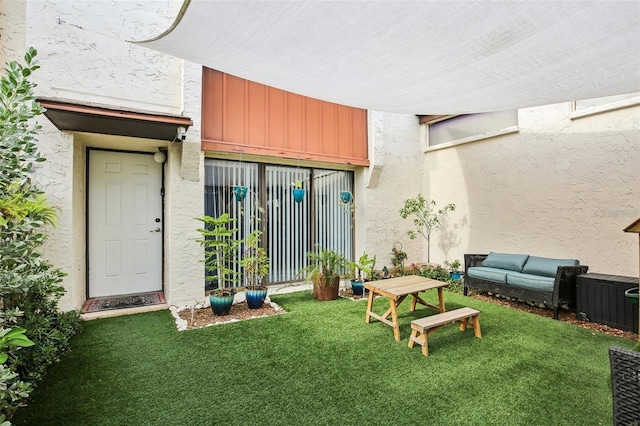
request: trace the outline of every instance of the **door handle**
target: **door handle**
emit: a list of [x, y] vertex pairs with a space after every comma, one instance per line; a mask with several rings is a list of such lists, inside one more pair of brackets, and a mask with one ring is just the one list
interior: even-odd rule
[[154, 228], [156, 229], [148, 232], [154, 233], [154, 232], [158, 233], [156, 232], [161, 232], [161, 228], [157, 227], [158, 228]]

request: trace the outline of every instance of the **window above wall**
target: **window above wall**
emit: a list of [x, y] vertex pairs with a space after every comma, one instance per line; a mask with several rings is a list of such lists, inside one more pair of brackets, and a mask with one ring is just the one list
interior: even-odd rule
[[628, 94], [580, 100], [572, 102], [571, 111], [571, 119], [574, 119], [601, 113], [610, 111], [631, 106], [640, 105], [640, 92]]
[[472, 142], [518, 131], [518, 110], [513, 110], [484, 113], [448, 116], [420, 116], [421, 130], [421, 138], [423, 146], [423, 152], [446, 148], [466, 143]]

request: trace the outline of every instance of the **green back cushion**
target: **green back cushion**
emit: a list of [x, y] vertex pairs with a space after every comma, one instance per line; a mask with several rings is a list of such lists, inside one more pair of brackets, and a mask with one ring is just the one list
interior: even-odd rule
[[557, 272], [558, 266], [579, 266], [579, 261], [575, 259], [559, 259], [530, 256], [523, 268], [522, 273], [551, 277], [555, 277]]
[[530, 255], [522, 254], [509, 254], [490, 252], [486, 259], [483, 261], [482, 266], [487, 267], [502, 269], [512, 270], [513, 271], [522, 272], [522, 269]]

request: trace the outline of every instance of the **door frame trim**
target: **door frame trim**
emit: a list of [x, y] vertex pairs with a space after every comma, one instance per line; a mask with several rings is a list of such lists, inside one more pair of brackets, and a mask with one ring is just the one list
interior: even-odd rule
[[[89, 229], [90, 225], [89, 198], [90, 154], [91, 151], [98, 151], [127, 154], [140, 154], [153, 156], [156, 152], [140, 151], [131, 151], [103, 148], [85, 147], [85, 189], [84, 193], [85, 215], [85, 301], [90, 299], [89, 295], [90, 277]], [[161, 211], [162, 223], [161, 248], [161, 290], [164, 294], [165, 284], [165, 220], [165, 168], [166, 160], [161, 167]]]

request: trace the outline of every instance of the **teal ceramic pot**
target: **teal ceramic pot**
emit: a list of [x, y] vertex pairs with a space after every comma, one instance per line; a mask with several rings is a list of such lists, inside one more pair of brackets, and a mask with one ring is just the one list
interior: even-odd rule
[[305, 194], [305, 189], [299, 189], [297, 188], [292, 190], [293, 195], [295, 203], [299, 203], [303, 201]]
[[267, 287], [254, 287], [245, 289], [245, 295], [248, 308], [253, 309], [258, 309], [262, 307], [266, 298], [267, 294]]
[[215, 315], [221, 316], [228, 315], [232, 306], [234, 298], [233, 292], [227, 292], [210, 292], [209, 298], [212, 311]]
[[352, 196], [351, 192], [345, 191], [344, 191], [340, 193], [340, 201], [344, 204], [350, 203], [352, 200]]
[[362, 296], [364, 292], [364, 286], [362, 282], [356, 281], [351, 281], [351, 285], [354, 296]]
[[235, 195], [237, 201], [243, 201], [247, 195], [248, 189], [246, 186], [235, 186], [233, 187], [234, 197]]

